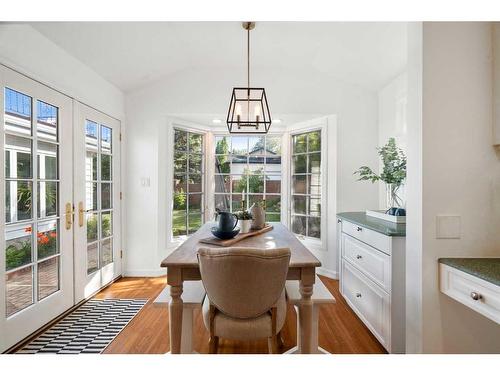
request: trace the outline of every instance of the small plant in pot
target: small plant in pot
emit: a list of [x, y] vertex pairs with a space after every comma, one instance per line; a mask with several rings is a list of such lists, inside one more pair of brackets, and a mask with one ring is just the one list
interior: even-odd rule
[[247, 233], [251, 230], [252, 220], [253, 218], [250, 212], [245, 210], [246, 211], [240, 211], [236, 213], [239, 223], [240, 229], [240, 233]]
[[359, 175], [358, 181], [366, 180], [371, 182], [382, 181], [386, 184], [387, 213], [391, 215], [405, 216], [404, 203], [400, 195], [400, 189], [403, 184], [406, 177], [406, 166], [407, 160], [403, 151], [397, 146], [394, 138], [389, 138], [386, 145], [377, 149], [382, 161], [383, 167], [382, 173], [378, 175], [369, 166], [363, 166], [353, 173]]

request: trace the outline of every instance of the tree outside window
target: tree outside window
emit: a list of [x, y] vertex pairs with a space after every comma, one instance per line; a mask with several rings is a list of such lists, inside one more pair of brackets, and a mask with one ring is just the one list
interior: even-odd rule
[[203, 184], [204, 168], [204, 136], [200, 134], [178, 129], [174, 129], [174, 165], [173, 186], [174, 190], [173, 197], [173, 209], [172, 228], [173, 236], [189, 235], [199, 229], [203, 223], [204, 210], [203, 197], [204, 188]]

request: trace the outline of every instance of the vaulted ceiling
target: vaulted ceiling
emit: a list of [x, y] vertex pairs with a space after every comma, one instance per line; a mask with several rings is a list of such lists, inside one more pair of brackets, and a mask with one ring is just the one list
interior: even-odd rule
[[[126, 93], [187, 68], [237, 68], [246, 69], [246, 35], [239, 22], [85, 22], [45, 22], [31, 24], [33, 27]], [[406, 23], [278, 22], [258, 22], [256, 27], [251, 33], [251, 65], [258, 68], [312, 70], [344, 82], [375, 90], [379, 89], [404, 69], [406, 65]]]

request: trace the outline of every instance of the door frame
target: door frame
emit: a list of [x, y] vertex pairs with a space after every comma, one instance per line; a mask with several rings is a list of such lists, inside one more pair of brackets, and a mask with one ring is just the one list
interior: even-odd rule
[[[57, 220], [59, 220], [58, 236], [59, 240], [59, 290], [37, 302], [37, 283], [35, 269], [33, 273], [33, 293], [34, 303], [9, 317], [5, 317], [6, 307], [6, 292], [5, 277], [0, 277], [0, 332], [0, 352], [14, 345], [21, 340], [73, 306], [74, 302], [73, 271], [74, 262], [73, 253], [73, 230], [65, 229], [65, 224], [67, 216], [65, 210], [66, 203], [72, 203], [73, 193], [72, 155], [73, 143], [72, 109], [73, 105], [71, 98], [51, 88], [0, 64], [0, 81], [1, 85], [0, 100], [2, 104], [0, 114], [0, 138], [2, 142], [0, 156], [0, 196], [5, 198], [5, 178], [4, 157], [5, 153], [4, 128], [4, 99], [5, 87], [9, 87], [31, 97], [32, 101], [31, 119], [32, 125], [32, 153], [31, 162], [33, 189], [37, 181], [36, 166], [37, 161], [34, 156], [36, 133], [37, 99], [58, 107], [58, 196], [59, 200]], [[5, 204], [0, 204], [0, 211], [0, 273], [5, 276], [6, 263], [5, 254]], [[32, 208], [32, 222], [39, 222], [34, 204]], [[32, 264], [38, 264], [32, 249]], [[37, 197], [32, 193], [32, 203]], [[63, 142], [67, 142], [67, 147], [62, 147]], [[68, 159], [72, 162], [68, 164], [63, 162]], [[63, 185], [63, 178], [68, 182]]]
[[[122, 275], [122, 222], [121, 177], [121, 122], [118, 120], [80, 102], [74, 100], [73, 113], [74, 177], [73, 175], [74, 187], [75, 223], [74, 230], [74, 276], [75, 304], [91, 296], [105, 285]], [[87, 273], [87, 226], [85, 213], [82, 227], [79, 222], [79, 205], [82, 201], [85, 210], [86, 197], [85, 192], [86, 181], [85, 176], [85, 157], [86, 153], [85, 140], [85, 122], [88, 119], [100, 124], [107, 125], [113, 128], [112, 137], [113, 150], [112, 155], [112, 176], [113, 188], [112, 203], [113, 217], [112, 221], [113, 235], [113, 262], [89, 275]]]

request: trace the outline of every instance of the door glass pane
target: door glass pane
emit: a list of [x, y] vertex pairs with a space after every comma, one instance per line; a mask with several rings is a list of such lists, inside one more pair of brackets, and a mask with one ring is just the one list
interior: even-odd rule
[[88, 183], [87, 181], [86, 186], [86, 204], [87, 210], [90, 210], [95, 211], [98, 209], [97, 206], [97, 197], [98, 199], [97, 192], [97, 183]]
[[111, 193], [112, 189], [110, 183], [101, 183], [101, 209], [108, 209], [112, 208], [112, 198]]
[[266, 212], [274, 213], [278, 213], [281, 212], [281, 196], [268, 196], [270, 195], [266, 196]]
[[297, 176], [293, 176], [292, 179], [292, 194], [305, 194], [306, 192], [306, 176], [304, 175], [301, 175]]
[[190, 209], [190, 212], [188, 216], [188, 222], [189, 220], [188, 229], [189, 233], [193, 233], [195, 232], [201, 227], [202, 223], [202, 212], [197, 210], [192, 212]]
[[92, 242], [97, 241], [98, 237], [98, 230], [97, 223], [98, 225], [97, 219], [98, 215], [94, 213], [92, 213], [86, 215], [87, 231], [87, 241], [88, 243]]
[[39, 260], [55, 254], [59, 252], [58, 247], [58, 240], [57, 221], [53, 220], [55, 221], [43, 222], [38, 223], [37, 242], [37, 246], [38, 258]]
[[236, 136], [232, 138], [232, 154], [235, 155], [244, 155], [248, 154], [248, 137]]
[[9, 88], [5, 88], [5, 131], [11, 132], [22, 135], [32, 135], [32, 98], [24, 94]]
[[112, 234], [112, 213], [108, 211], [109, 212], [103, 212], [101, 215], [101, 230], [102, 238], [110, 237]]
[[306, 134], [303, 134], [299, 135], [293, 136], [293, 152], [294, 154], [301, 153], [305, 153], [307, 150], [307, 136]]
[[37, 203], [38, 207], [38, 218], [44, 218], [57, 215], [58, 199], [57, 189], [58, 187], [58, 183], [53, 181], [48, 182], [38, 182], [38, 199]]
[[230, 211], [230, 195], [222, 194], [216, 194], [215, 197], [215, 210], [224, 211]]
[[174, 208], [173, 213], [173, 224], [172, 228], [173, 236], [187, 235], [187, 222], [186, 211], [185, 209], [181, 210], [177, 209]]
[[6, 315], [7, 317], [33, 304], [33, 266], [29, 266], [6, 274], [5, 278], [6, 280]]
[[97, 163], [98, 157], [96, 152], [88, 151], [86, 153], [86, 180], [89, 181], [97, 181], [98, 179], [97, 171], [98, 169]]
[[103, 125], [101, 125], [101, 152], [106, 153], [111, 153], [112, 151], [112, 129]]
[[299, 196], [296, 195], [292, 196], [292, 212], [299, 214], [306, 214], [306, 197], [304, 196]]
[[44, 142], [39, 141], [37, 145], [37, 155], [38, 177], [39, 179], [43, 179], [54, 180], [58, 179], [58, 146], [55, 144]]
[[90, 274], [98, 270], [99, 269], [98, 260], [98, 243], [94, 243], [87, 246], [87, 273]]
[[103, 154], [101, 156], [101, 180], [106, 181], [111, 181], [112, 179], [112, 156]]
[[24, 225], [18, 225], [8, 226], [5, 236], [6, 242], [5, 246], [6, 256], [6, 271], [31, 263], [32, 259], [32, 224]]
[[218, 155], [228, 155], [231, 148], [230, 142], [231, 138], [227, 136], [216, 136], [215, 139], [215, 154]]
[[6, 207], [9, 207], [10, 215], [6, 219], [6, 223], [31, 219], [32, 197], [32, 182], [26, 181], [6, 181]]
[[101, 243], [101, 268], [113, 262], [112, 237], [104, 240]]
[[230, 191], [230, 178], [229, 176], [219, 175], [215, 175], [215, 192], [218, 193], [229, 193]]
[[58, 118], [58, 108], [54, 106], [39, 100], [37, 100], [37, 135], [38, 139], [48, 140], [56, 142], [58, 138], [57, 132]]
[[41, 300], [46, 297], [54, 293], [59, 290], [59, 256], [43, 261], [38, 264], [38, 300]]
[[98, 129], [98, 124], [92, 121], [88, 120], [86, 120], [85, 134], [86, 142], [86, 146], [87, 150], [96, 151], [97, 151]]
[[5, 137], [5, 151], [6, 155], [5, 162], [5, 174], [6, 178], [30, 179], [32, 176], [32, 168], [31, 164], [32, 156], [32, 141], [29, 139], [17, 136], [6, 134]]

